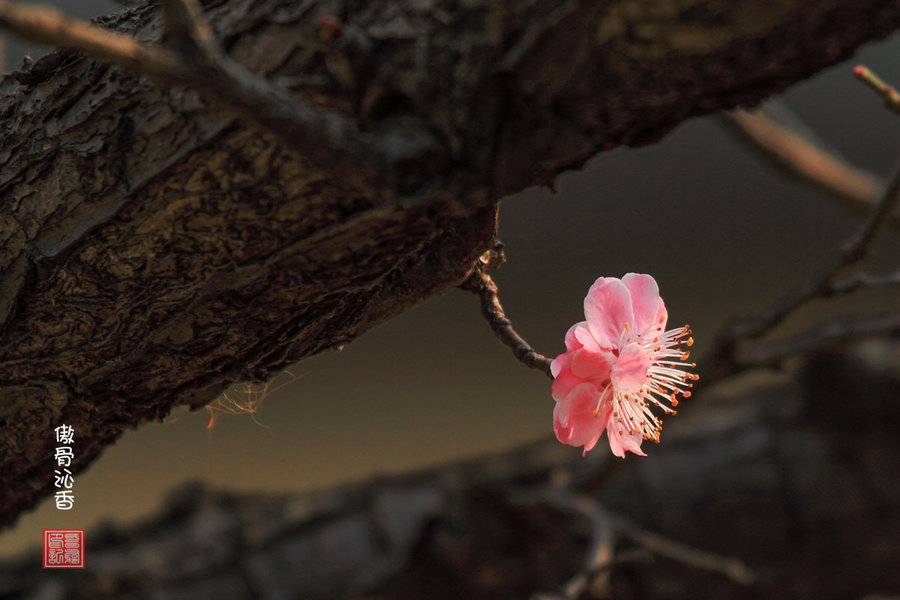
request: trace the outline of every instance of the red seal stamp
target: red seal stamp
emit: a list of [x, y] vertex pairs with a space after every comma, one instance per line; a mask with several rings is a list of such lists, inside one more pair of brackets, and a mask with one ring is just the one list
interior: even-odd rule
[[43, 568], [84, 568], [84, 529], [43, 529]]

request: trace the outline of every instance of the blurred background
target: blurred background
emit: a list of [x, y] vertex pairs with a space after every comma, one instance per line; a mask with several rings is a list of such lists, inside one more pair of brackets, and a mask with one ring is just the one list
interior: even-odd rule
[[[88, 470], [75, 478], [75, 510], [59, 512], [50, 498], [0, 536], [0, 558], [40, 544], [42, 528], [85, 528], [90, 541], [92, 528], [105, 519], [124, 524], [154, 510], [172, 487], [196, 478], [229, 490], [302, 492], [383, 474], [398, 473], [505, 449], [552, 435], [550, 385], [544, 374], [525, 368], [494, 338], [471, 295], [455, 289], [371, 331], [342, 350], [302, 362], [263, 389], [238, 386], [228, 393], [231, 400], [261, 400], [255, 416], [219, 414], [209, 429], [210, 413], [175, 411], [166, 422], [148, 424], [127, 433]], [[592, 160], [584, 170], [560, 177], [558, 194], [539, 188], [503, 200], [499, 236], [506, 245], [508, 263], [495, 275], [506, 311], [521, 334], [540, 352], [552, 356], [563, 350], [563, 333], [582, 317], [582, 299], [590, 284], [600, 275], [620, 277], [630, 271], [650, 273], [658, 280], [673, 326], [690, 322], [700, 357], [727, 316], [752, 314], [821, 268], [860, 221], [832, 200], [780, 177], [760, 162], [710, 118], [691, 120], [654, 147], [616, 150]], [[781, 98], [831, 146], [853, 163], [885, 176], [900, 153], [900, 121], [851, 75], [852, 65], [863, 62], [890, 82], [900, 83], [900, 36], [864, 48], [855, 59], [796, 86]], [[876, 311], [890, 302], [884, 294], [870, 293], [788, 323], [786, 329], [801, 327], [830, 313]], [[105, 0], [71, 0], [51, 3], [82, 19], [122, 9], [120, 5]], [[18, 68], [26, 52], [35, 58], [45, 51], [5, 38], [6, 72]], [[888, 266], [900, 253], [896, 227], [879, 246], [877, 261]]]

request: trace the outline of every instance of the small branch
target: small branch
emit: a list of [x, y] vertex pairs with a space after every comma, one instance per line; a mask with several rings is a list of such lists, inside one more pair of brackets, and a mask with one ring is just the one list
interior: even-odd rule
[[617, 532], [624, 536], [629, 538], [640, 547], [659, 556], [667, 558], [695, 568], [722, 573], [734, 582], [744, 585], [751, 585], [756, 579], [755, 573], [740, 560], [701, 550], [644, 529], [624, 517], [608, 514], [608, 518], [612, 521]]
[[[642, 528], [630, 520], [610, 512], [590, 497], [563, 489], [551, 489], [536, 492], [512, 493], [513, 499], [521, 503], [541, 502], [587, 518], [592, 524], [592, 551], [599, 546], [612, 544], [615, 534], [630, 539], [641, 551], [669, 559], [694, 568], [721, 573], [733, 581], [742, 585], [752, 585], [756, 579], [755, 573], [740, 560], [695, 548]], [[625, 555], [604, 552], [602, 560], [589, 553], [586, 569], [567, 583], [562, 594], [548, 597], [556, 597], [574, 600], [585, 590], [592, 574], [606, 573], [612, 565], [623, 562]], [[635, 555], [631, 554], [628, 559], [633, 560]]]
[[762, 112], [737, 110], [719, 114], [719, 119], [729, 131], [780, 171], [801, 182], [812, 186], [844, 201], [857, 210], [869, 208], [878, 202], [883, 184], [876, 176], [846, 163], [798, 132], [772, 119]]
[[842, 279], [834, 281], [829, 288], [829, 294], [843, 294], [852, 292], [862, 289], [870, 289], [882, 287], [900, 286], [900, 269], [887, 275], [881, 276], [876, 275], [862, 271], [854, 273]]
[[813, 298], [825, 295], [832, 282], [840, 272], [863, 261], [871, 251], [871, 246], [890, 215], [900, 203], [900, 164], [893, 172], [888, 185], [881, 199], [875, 209], [857, 233], [844, 244], [838, 259], [815, 280], [786, 298], [761, 317], [745, 335], [752, 338], [760, 337], [781, 322], [795, 310]]
[[480, 296], [482, 313], [497, 337], [503, 343], [512, 349], [516, 358], [527, 366], [540, 370], [552, 378], [550, 367], [551, 360], [535, 351], [513, 328], [511, 322], [506, 316], [498, 297], [498, 287], [490, 276], [484, 272], [483, 265], [475, 268], [469, 278], [461, 284], [460, 288]]
[[186, 78], [177, 56], [166, 49], [142, 45], [131, 37], [80, 21], [48, 7], [23, 6], [0, 0], [0, 25], [28, 41], [48, 45], [57, 45], [78, 49], [89, 55], [121, 65], [131, 70], [163, 80], [181, 79]]
[[287, 145], [311, 156], [327, 159], [348, 155], [368, 154], [377, 158], [377, 153], [349, 119], [338, 112], [320, 109], [290, 95], [286, 90], [252, 73], [220, 51], [213, 41], [211, 32], [203, 20], [198, 4], [193, 0], [165, 0], [163, 4], [171, 43], [169, 48], [141, 44], [131, 37], [77, 20], [51, 8], [23, 6], [0, 0], [0, 25], [31, 42], [69, 47], [94, 57], [120, 65], [140, 75], [147, 75], [162, 83], [184, 85], [203, 90], [216, 101], [223, 102], [276, 135]]
[[[747, 349], [745, 345], [766, 335], [791, 314], [812, 300], [850, 292], [862, 288], [895, 285], [900, 277], [900, 273], [879, 277], [857, 272], [839, 279], [840, 275], [865, 260], [870, 253], [873, 243], [891, 215], [896, 214], [900, 200], [900, 163], [897, 164], [876, 207], [856, 233], [846, 241], [834, 263], [816, 279], [791, 293], [758, 317], [734, 321], [726, 325], [717, 337], [714, 348], [704, 362], [705, 384], [736, 374], [752, 367], [777, 365], [782, 359], [834, 342], [860, 336], [896, 332], [898, 316], [881, 317], [851, 322], [836, 321], [808, 333], [781, 340], [756, 343]], [[868, 69], [860, 66], [854, 69], [855, 75], [882, 96], [890, 109], [900, 112], [900, 93], [884, 82]]]
[[900, 334], [900, 314], [889, 314], [869, 318], [834, 320], [805, 333], [783, 339], [756, 343], [742, 350], [737, 358], [739, 365], [743, 368], [775, 366], [788, 358], [833, 344], [875, 335]]
[[889, 85], [881, 79], [873, 72], [865, 66], [860, 65], [854, 68], [854, 75], [861, 81], [883, 98], [886, 107], [894, 112], [900, 113], [900, 95], [895, 88]]

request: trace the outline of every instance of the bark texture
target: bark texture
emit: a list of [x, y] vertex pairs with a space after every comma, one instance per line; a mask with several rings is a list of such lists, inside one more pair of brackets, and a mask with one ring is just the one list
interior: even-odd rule
[[[78, 431], [76, 471], [84, 468], [126, 428], [163, 416], [176, 404], [203, 406], [236, 380], [258, 380], [302, 358], [340, 345], [418, 302], [460, 283], [493, 238], [498, 198], [531, 185], [551, 184], [556, 175], [613, 146], [654, 141], [687, 117], [757, 101], [833, 63], [900, 25], [900, 7], [895, 1], [695, 0], [524, 1], [212, 0], [204, 8], [229, 55], [316, 105], [345, 114], [378, 142], [378, 155], [326, 160], [327, 153], [292, 151], [212, 97], [181, 88], [167, 88], [63, 49], [0, 82], [0, 479], [0, 526], [8, 525], [51, 490], [53, 427], [66, 422]], [[155, 7], [145, 3], [99, 22], [152, 42], [164, 35]]]
[[[40, 570], [38, 551], [0, 567], [0, 596], [14, 598], [248, 599], [253, 598], [482, 600], [540, 598], [535, 592], [560, 593], [564, 583], [582, 568], [592, 535], [602, 532], [603, 514], [578, 513], [562, 504], [537, 500], [544, 493], [589, 497], [679, 541], [742, 559], [755, 571], [755, 579], [749, 586], [669, 559], [618, 564], [595, 597], [674, 599], [892, 598], [899, 592], [900, 524], [897, 436], [900, 426], [895, 400], [900, 394], [899, 347], [876, 343], [857, 355], [823, 354], [811, 360], [798, 379], [728, 398], [708, 396], [667, 428], [665, 443], [650, 449], [650, 457], [619, 460], [600, 450], [582, 458], [579, 451], [554, 442], [418, 474], [304, 496], [238, 496], [193, 485], [174, 494], [160, 513], [136, 527], [96, 530], [90, 536], [86, 571], [57, 573]], [[634, 546], [620, 536], [609, 536], [609, 555], [623, 556]]]

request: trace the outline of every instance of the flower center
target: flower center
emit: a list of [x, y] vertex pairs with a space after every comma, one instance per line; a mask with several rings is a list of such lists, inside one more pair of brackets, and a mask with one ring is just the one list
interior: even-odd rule
[[612, 384], [617, 391], [632, 393], [640, 390], [645, 384], [648, 370], [651, 364], [651, 356], [641, 344], [632, 342], [622, 348], [616, 361], [611, 369], [610, 375]]
[[650, 407], [655, 406], [669, 414], [676, 414], [674, 408], [678, 405], [677, 394], [686, 398], [691, 395], [690, 389], [699, 376], [681, 369], [697, 367], [694, 363], [687, 363], [689, 352], [678, 347], [683, 344], [689, 347], [693, 344], [690, 327], [686, 325], [682, 328], [663, 332], [664, 318], [641, 333], [631, 334], [627, 323], [620, 339], [623, 344], [618, 359], [611, 369], [611, 385], [613, 392], [613, 410], [612, 417], [618, 424], [620, 435], [640, 433], [644, 439], [658, 441], [662, 420], [653, 413]]

